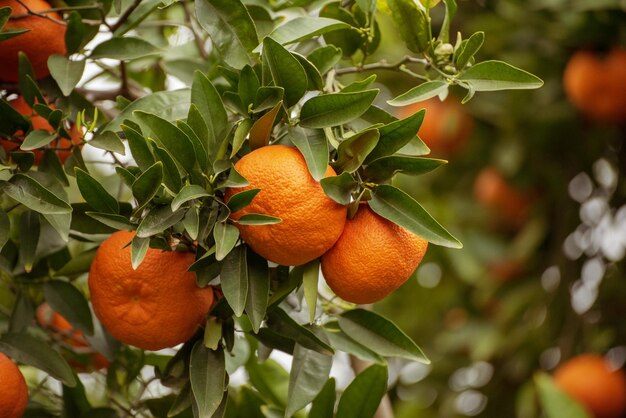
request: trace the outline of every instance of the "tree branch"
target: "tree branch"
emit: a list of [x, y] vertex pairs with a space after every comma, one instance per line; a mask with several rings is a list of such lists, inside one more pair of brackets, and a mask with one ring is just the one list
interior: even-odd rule
[[[368, 71], [383, 70], [400, 71], [403, 66], [410, 63], [426, 65], [430, 65], [429, 60], [408, 56], [406, 56], [395, 63], [389, 63], [385, 60], [360, 66], [348, 67], [336, 69], [336, 74], [341, 75], [353, 73], [358, 73]], [[414, 73], [413, 76], [420, 76]]]
[[116, 23], [115, 24], [111, 26], [111, 31], [114, 32], [125, 23], [131, 14], [140, 4], [142, 0], [134, 0], [133, 4], [130, 5], [118, 19]]

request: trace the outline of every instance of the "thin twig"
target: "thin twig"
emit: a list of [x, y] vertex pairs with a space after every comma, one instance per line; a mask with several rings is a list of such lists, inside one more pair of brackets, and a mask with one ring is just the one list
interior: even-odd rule
[[352, 73], [358, 73], [367, 71], [382, 70], [387, 70], [398, 71], [404, 65], [409, 63], [413, 63], [427, 65], [431, 63], [427, 60], [409, 56], [405, 56], [404, 58], [395, 63], [389, 63], [385, 60], [360, 66], [341, 68], [337, 69], [336, 72], [337, 75], [342, 75]]
[[113, 33], [114, 32], [125, 23], [131, 14], [140, 4], [142, 0], [135, 0], [124, 12], [118, 19], [116, 23], [110, 27]]
[[61, 25], [66, 26], [66, 22], [51, 17], [44, 13], [37, 12], [32, 10], [21, 0], [15, 0], [28, 11], [28, 15], [19, 15], [11, 16], [12, 19], [20, 18], [20, 16], [25, 17], [29, 15], [32, 15], [44, 18]]
[[208, 59], [208, 54], [204, 46], [205, 41], [194, 25], [194, 21], [186, 1], [179, 2], [183, 9], [185, 16], [185, 21], [192, 32], [198, 51], [200, 55], [204, 60]]

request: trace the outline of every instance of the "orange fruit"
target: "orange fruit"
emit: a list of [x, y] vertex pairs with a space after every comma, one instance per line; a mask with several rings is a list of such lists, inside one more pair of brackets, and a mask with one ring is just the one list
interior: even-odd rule
[[[273, 262], [284, 265], [301, 265], [319, 257], [334, 245], [341, 234], [345, 223], [347, 208], [337, 203], [326, 195], [320, 185], [310, 174], [304, 158], [296, 148], [282, 145], [274, 145], [259, 148], [242, 157], [235, 165], [236, 170], [249, 181], [249, 185], [242, 188], [226, 189], [225, 194], [226, 202], [236, 193], [255, 188], [261, 189], [248, 206], [232, 214], [231, 219], [238, 220], [245, 214], [256, 213], [282, 218], [282, 222], [276, 224], [254, 226], [237, 224], [242, 238], [256, 253]], [[328, 165], [325, 175], [327, 177], [336, 175], [335, 171]]]
[[[21, 114], [30, 117], [31, 122], [34, 130], [40, 129], [52, 132], [53, 128], [44, 117], [35, 114], [22, 97], [17, 98], [9, 103]], [[82, 135], [73, 125], [69, 131], [72, 140], [61, 138], [52, 141], [48, 147], [63, 149], [57, 151], [57, 154], [62, 164], [72, 154], [69, 149], [72, 144], [77, 145], [81, 144], [82, 140]], [[4, 139], [0, 139], [0, 145], [7, 153], [16, 151], [20, 151], [20, 144]], [[35, 165], [39, 165], [43, 156], [43, 149], [32, 150], [35, 156]], [[16, 136], [19, 140], [23, 141], [25, 137], [22, 132], [18, 132]], [[54, 109], [54, 105], [49, 106]]]
[[202, 323], [213, 302], [213, 292], [211, 288], [199, 288], [196, 284], [196, 274], [186, 271], [195, 259], [194, 253], [148, 249], [142, 264], [134, 271], [132, 267], [130, 246], [124, 247], [134, 238], [134, 233], [127, 231], [117, 231], [103, 242], [97, 251], [89, 272], [88, 282], [95, 314], [109, 332], [120, 341], [147, 350], [157, 350], [183, 343], [192, 337]]
[[19, 77], [18, 62], [18, 51], [25, 53], [33, 67], [37, 79], [44, 78], [50, 74], [47, 64], [48, 57], [54, 54], [65, 55], [66, 51], [64, 38], [67, 27], [53, 20], [61, 21], [62, 17], [59, 13], [49, 12], [44, 14], [50, 18], [29, 14], [27, 8], [34, 12], [41, 12], [53, 8], [48, 2], [41, 0], [23, 0], [25, 7], [15, 0], [0, 0], [0, 7], [12, 7], [11, 17], [5, 26], [3, 30], [16, 29], [26, 29], [30, 31], [4, 41], [0, 41], [0, 82], [17, 82]]
[[563, 79], [565, 93], [575, 107], [592, 119], [602, 121], [617, 122], [626, 120], [626, 49], [619, 47], [615, 47], [603, 56], [595, 52], [584, 50], [577, 51], [570, 59], [565, 68]]
[[397, 115], [400, 118], [405, 118], [410, 116], [422, 109], [426, 110], [423, 122], [418, 133], [419, 136], [430, 149], [433, 154], [450, 155], [462, 149], [472, 134], [474, 124], [472, 119], [461, 104], [453, 98], [449, 98], [442, 102], [436, 97], [424, 101], [416, 103], [403, 107], [399, 108]]
[[485, 207], [495, 212], [503, 222], [512, 227], [518, 227], [526, 221], [530, 208], [530, 200], [528, 196], [509, 184], [500, 171], [493, 167], [485, 167], [477, 176], [474, 183], [474, 194], [477, 201]]
[[93, 351], [81, 330], [75, 330], [69, 322], [61, 315], [53, 310], [47, 303], [43, 303], [36, 309], [36, 318], [38, 323], [43, 327], [50, 330], [59, 336], [64, 343], [76, 349], [66, 357], [70, 365], [76, 370], [80, 372], [103, 369], [109, 367], [109, 360], [101, 354]]
[[562, 364], [555, 370], [554, 377], [555, 384], [583, 405], [592, 413], [595, 418], [620, 418], [626, 410], [626, 376], [622, 370], [613, 370], [603, 357], [595, 354], [584, 354], [573, 358]]
[[427, 249], [427, 241], [373, 212], [367, 204], [361, 204], [354, 218], [347, 220], [343, 233], [333, 247], [322, 256], [321, 263], [322, 272], [328, 285], [338, 296], [347, 301], [360, 304], [373, 303], [382, 299], [399, 287], [410, 277], [420, 263]]
[[25, 410], [28, 400], [28, 388], [24, 378], [18, 367], [4, 354], [0, 352], [0, 381], [2, 384], [2, 389], [0, 392], [0, 418], [21, 418]]

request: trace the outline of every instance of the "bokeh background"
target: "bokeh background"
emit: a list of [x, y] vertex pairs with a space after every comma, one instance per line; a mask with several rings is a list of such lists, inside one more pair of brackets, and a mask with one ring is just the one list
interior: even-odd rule
[[[464, 243], [462, 251], [431, 246], [415, 277], [373, 309], [390, 316], [417, 341], [434, 362], [430, 366], [397, 363], [392, 366], [392, 397], [397, 418], [464, 417], [540, 417], [532, 376], [539, 370], [551, 371], [562, 361], [586, 351], [606, 355], [617, 368], [626, 360], [626, 275], [623, 268], [626, 248], [626, 130], [623, 124], [591, 119], [571, 104], [563, 89], [563, 74], [570, 57], [579, 50], [592, 50], [601, 55], [626, 42], [626, 9], [621, 1], [497, 0], [493, 1], [460, 1], [454, 25], [466, 35], [482, 29], [486, 36], [480, 59], [501, 59], [532, 72], [546, 81], [541, 90], [478, 94], [461, 109], [474, 124], [467, 137], [442, 150], [432, 144], [432, 156], [448, 159], [450, 164], [419, 178], [403, 177], [396, 179]], [[378, 77], [391, 96], [407, 89], [414, 79], [382, 74]], [[464, 123], [457, 112], [449, 111], [440, 123], [458, 126]], [[403, 55], [390, 35], [381, 48], [386, 53], [395, 48], [399, 57]], [[432, 12], [435, 20], [443, 7], [439, 4]], [[430, 115], [446, 113], [435, 108]], [[448, 99], [459, 103], [463, 96]]]

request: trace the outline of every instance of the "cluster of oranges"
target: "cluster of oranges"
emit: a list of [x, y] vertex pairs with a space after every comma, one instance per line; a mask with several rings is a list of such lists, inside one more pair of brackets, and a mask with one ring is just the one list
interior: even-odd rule
[[[309, 172], [304, 158], [296, 148], [282, 145], [272, 145], [255, 150], [241, 158], [235, 165], [236, 170], [250, 182], [245, 188], [227, 189], [225, 195], [226, 202], [236, 193], [255, 188], [261, 189], [248, 206], [232, 215], [235, 221], [245, 214], [258, 213], [279, 217], [283, 221], [272, 225], [252, 226], [237, 224], [243, 239], [252, 249], [270, 261], [286, 265], [302, 265], [321, 256], [321, 269], [327, 283], [334, 292], [345, 300], [356, 303], [373, 303], [383, 298], [407, 280], [421, 261], [428, 242], [374, 213], [366, 203], [361, 204], [353, 219], [346, 219], [347, 208], [337, 203], [327, 196], [318, 182], [313, 179]], [[332, 176], [336, 174], [329, 165], [325, 176]]]

